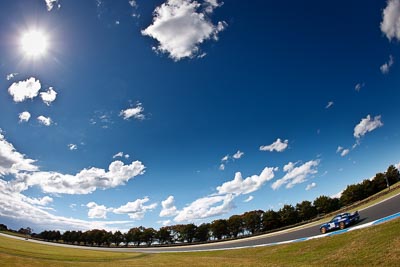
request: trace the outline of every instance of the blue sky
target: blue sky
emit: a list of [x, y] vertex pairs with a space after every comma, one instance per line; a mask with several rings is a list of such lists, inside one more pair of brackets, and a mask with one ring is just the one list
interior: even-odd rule
[[125, 230], [140, 225], [157, 228], [170, 224], [207, 222], [256, 209], [278, 209], [284, 204], [295, 204], [303, 200], [312, 200], [321, 195], [335, 196], [348, 185], [371, 177], [400, 161], [399, 91], [400, 79], [398, 64], [400, 32], [400, 1], [308, 1], [304, 2], [260, 1], [247, 2], [206, 0], [127, 1], [95, 0], [79, 1], [45, 0], [27, 1], [1, 1], [0, 16], [0, 217], [2, 222], [14, 228], [30, 226], [35, 230], [52, 229], [62, 230], [100, 228]]

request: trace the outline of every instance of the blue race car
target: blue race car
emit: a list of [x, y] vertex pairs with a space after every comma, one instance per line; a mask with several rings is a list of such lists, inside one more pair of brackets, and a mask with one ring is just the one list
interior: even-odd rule
[[343, 213], [339, 214], [332, 218], [332, 220], [320, 226], [320, 231], [323, 235], [324, 234], [328, 231], [338, 229], [343, 229], [350, 225], [355, 223], [359, 221], [360, 217], [358, 211], [355, 212], [351, 213]]

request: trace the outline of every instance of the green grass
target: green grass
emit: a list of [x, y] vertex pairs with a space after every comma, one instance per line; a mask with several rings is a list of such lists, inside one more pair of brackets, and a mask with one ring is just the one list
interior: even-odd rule
[[105, 266], [399, 266], [400, 260], [400, 218], [384, 224], [335, 236], [291, 244], [268, 247], [254, 248], [226, 251], [183, 253], [149, 254], [141, 253], [106, 252], [67, 248], [38, 244], [26, 241], [22, 241], [0, 236], [0, 266], [94, 266], [98, 267]]

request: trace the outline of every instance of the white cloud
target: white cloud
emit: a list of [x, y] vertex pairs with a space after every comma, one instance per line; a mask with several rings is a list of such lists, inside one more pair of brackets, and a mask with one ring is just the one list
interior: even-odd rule
[[341, 146], [338, 146], [337, 151], [336, 149], [336, 153], [338, 153], [344, 150], [345, 149]]
[[244, 154], [244, 152], [241, 152], [239, 149], [232, 157], [235, 159], [240, 159]]
[[219, 169], [220, 170], [222, 171], [225, 170], [225, 164], [221, 163], [223, 164], [220, 164]]
[[160, 220], [162, 221], [157, 221], [157, 223], [161, 224], [163, 226], [167, 226], [171, 224], [173, 222], [170, 220]]
[[126, 154], [124, 155], [125, 159], [127, 159], [131, 156], [128, 154]]
[[390, 69], [394, 63], [394, 59], [392, 55], [390, 55], [389, 58], [390, 59], [381, 66], [380, 67], [380, 71], [384, 74], [385, 74], [389, 73]]
[[19, 122], [28, 122], [31, 116], [31, 114], [27, 111], [25, 111], [19, 114]]
[[137, 103], [136, 107], [125, 109], [127, 110], [121, 110], [120, 114], [118, 114], [124, 118], [122, 119], [129, 120], [130, 118], [134, 118], [139, 120], [143, 120], [145, 119], [145, 115], [143, 114], [144, 108], [143, 108], [141, 103]]
[[118, 208], [113, 210], [114, 213], [119, 214], [127, 214], [131, 219], [138, 220], [142, 219], [147, 211], [151, 211], [157, 207], [157, 203], [155, 203], [148, 205], [144, 205], [149, 201], [149, 197], [145, 197], [142, 199], [138, 199], [133, 202], [129, 202], [126, 204]]
[[14, 101], [17, 102], [21, 102], [27, 99], [32, 99], [36, 97], [41, 87], [40, 81], [35, 79], [36, 78], [32, 77], [24, 81], [14, 82], [8, 89], [9, 94], [12, 96]]
[[174, 219], [175, 222], [179, 222], [190, 221], [207, 218], [220, 215], [225, 214], [232, 210], [235, 206], [233, 203], [234, 196], [232, 194], [228, 194], [223, 196], [209, 196], [197, 199], [189, 205], [180, 210], [177, 215]]
[[255, 198], [252, 196], [248, 196], [250, 197], [246, 198], [243, 202], [247, 203], [253, 200]]
[[114, 161], [109, 166], [108, 171], [98, 168], [93, 167], [89, 169], [84, 169], [74, 175], [58, 173], [59, 172], [48, 172], [40, 171], [31, 173], [23, 172], [16, 175], [17, 179], [13, 182], [17, 188], [23, 191], [32, 186], [39, 186], [44, 192], [64, 194], [88, 194], [93, 192], [98, 189], [104, 189], [113, 188], [124, 184], [133, 178], [144, 173], [145, 166], [139, 161], [135, 161], [128, 165], [124, 165], [124, 163], [120, 161]]
[[137, 2], [134, 0], [129, 0], [129, 2], [128, 2], [131, 7], [136, 8], [137, 6]]
[[99, 205], [94, 202], [90, 202], [85, 206], [89, 208], [88, 215], [88, 217], [92, 219], [97, 218], [107, 219], [106, 218], [107, 212], [111, 209], [107, 209], [107, 207], [103, 205]]
[[365, 88], [365, 83], [357, 83], [355, 86], [355, 91], [359, 92], [364, 86]]
[[334, 104], [334, 102], [333, 101], [329, 101], [325, 108], [327, 109], [331, 108]]
[[37, 119], [39, 122], [41, 124], [45, 126], [50, 126], [52, 123], [52, 121], [50, 117], [45, 117], [41, 115], [37, 117]]
[[58, 7], [56, 8], [60, 8], [60, 4], [58, 4], [59, 0], [45, 0], [48, 12], [49, 11], [51, 11], [55, 5], [56, 6]]
[[68, 144], [68, 146], [69, 150], [74, 151], [72, 150], [77, 150], [78, 148], [76, 144]]
[[338, 198], [338, 200], [341, 196], [344, 190], [343, 190], [329, 197], [334, 198]]
[[176, 207], [174, 204], [174, 198], [173, 196], [169, 196], [167, 199], [161, 202], [162, 208], [162, 209], [159, 215], [161, 217], [171, 217], [177, 215], [178, 212]]
[[307, 185], [306, 187], [306, 191], [308, 191], [316, 187], [318, 185], [314, 182], [312, 182], [312, 183]]
[[353, 132], [354, 137], [358, 139], [362, 137], [367, 133], [372, 131], [378, 128], [383, 126], [383, 124], [381, 121], [381, 116], [375, 116], [373, 120], [372, 120], [370, 115], [367, 115], [367, 117], [362, 119], [359, 124], [356, 125], [354, 129], [354, 134]]
[[277, 168], [266, 167], [261, 173], [260, 175], [253, 175], [243, 180], [241, 173], [237, 172], [233, 180], [226, 182], [216, 188], [219, 194], [234, 194], [238, 195], [243, 194], [248, 194], [255, 191], [259, 189], [268, 181], [274, 178], [274, 171], [277, 171]]
[[23, 196], [23, 198], [22, 199], [29, 203], [34, 205], [45, 206], [53, 202], [53, 198], [49, 197], [50, 196], [45, 196], [41, 198], [31, 198]]
[[11, 74], [7, 74], [6, 77], [7, 81], [8, 81], [12, 79], [19, 74], [17, 73], [9, 73]]
[[227, 162], [229, 160], [230, 156], [228, 155], [224, 156], [221, 160], [221, 162]]
[[270, 145], [264, 146], [260, 146], [260, 151], [267, 151], [274, 152], [272, 151], [283, 152], [288, 146], [288, 140], [284, 140], [282, 143], [282, 141], [279, 137], [275, 142]]
[[130, 224], [130, 221], [89, 221], [53, 215], [39, 206], [39, 207], [35, 205], [47, 204], [51, 202], [49, 197], [44, 197], [38, 200], [28, 198], [22, 194], [13, 191], [9, 189], [9, 184], [0, 178], [0, 217], [13, 219], [31, 226], [35, 229], [39, 228], [46, 229], [51, 225], [54, 229], [77, 230], [103, 229], [110, 230], [116, 230], [121, 228], [119, 227], [109, 227], [115, 225]]
[[213, 11], [213, 9], [219, 5], [217, 1], [206, 1], [205, 4], [207, 5], [204, 11], [200, 10], [201, 6], [197, 1], [189, 0], [169, 0], [158, 7], [153, 12], [154, 17], [152, 24], [145, 29], [141, 31], [142, 35], [148, 36], [156, 39], [159, 43], [155, 50], [165, 53], [168, 53], [171, 58], [176, 61], [186, 57], [192, 58], [199, 53], [199, 45], [205, 41], [212, 38], [217, 41], [219, 33], [227, 26], [226, 22], [221, 21], [214, 25], [208, 17]]
[[349, 149], [345, 149], [341, 152], [341, 156], [343, 157], [349, 154], [350, 150]]
[[4, 175], [11, 174], [15, 174], [21, 171], [37, 171], [38, 167], [34, 165], [35, 160], [25, 158], [25, 155], [22, 154], [15, 150], [14, 146], [6, 140], [0, 129], [0, 177]]
[[57, 92], [52, 88], [54, 87], [49, 87], [48, 91], [46, 92], [42, 92], [41, 91], [40, 96], [45, 104], [49, 106], [53, 101], [55, 101], [57, 94]]
[[308, 176], [311, 175], [315, 174], [318, 172], [316, 168], [317, 168], [319, 164], [319, 160], [313, 160], [307, 162], [300, 166], [296, 167], [295, 166], [296, 164], [291, 163], [291, 162], [284, 167], [284, 171], [287, 171], [286, 175], [282, 178], [277, 180], [272, 184], [271, 189], [276, 190], [281, 187], [281, 186], [286, 184], [286, 188], [292, 188], [294, 185], [302, 183], [307, 181]]
[[400, 0], [388, 0], [386, 8], [383, 11], [383, 19], [380, 25], [381, 30], [386, 36], [389, 40], [395, 39], [400, 40]]
[[116, 153], [114, 156], [113, 154], [113, 159], [117, 158], [118, 157], [123, 157], [124, 153], [123, 152], [120, 152]]

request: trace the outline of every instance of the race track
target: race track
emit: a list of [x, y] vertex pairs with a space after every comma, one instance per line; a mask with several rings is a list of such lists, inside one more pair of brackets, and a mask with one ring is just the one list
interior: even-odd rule
[[[227, 249], [231, 249], [256, 246], [288, 241], [292, 240], [305, 238], [319, 235], [319, 225], [315, 225], [308, 227], [304, 226], [296, 230], [293, 229], [280, 232], [235, 240], [222, 242], [205, 244], [169, 247], [134, 248], [114, 248], [92, 247], [76, 246], [45, 242], [30, 239], [27, 242], [50, 244], [57, 246], [74, 247], [82, 249], [95, 250], [100, 250], [126, 252], [139, 252], [152, 253], [175, 252], [205, 251]], [[360, 211], [360, 221], [356, 226], [368, 223], [400, 212], [400, 194]], [[18, 237], [13, 238], [24, 239]]]

